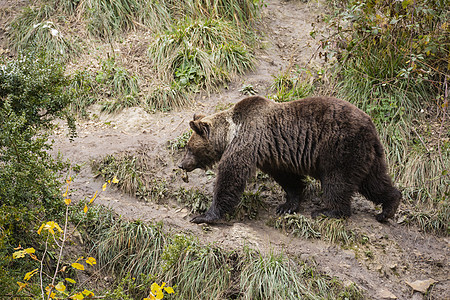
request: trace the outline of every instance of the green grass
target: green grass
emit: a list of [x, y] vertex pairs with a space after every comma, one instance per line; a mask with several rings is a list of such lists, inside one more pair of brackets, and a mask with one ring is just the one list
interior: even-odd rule
[[272, 99], [278, 102], [287, 102], [304, 98], [312, 94], [313, 90], [313, 86], [305, 80], [304, 75], [302, 71], [291, 72], [289, 69], [275, 76], [272, 84], [270, 88], [275, 94], [268, 96]]
[[306, 264], [297, 265], [288, 258], [281, 254], [270, 253], [266, 255], [262, 255], [258, 253], [247, 252], [246, 256], [241, 263], [240, 285], [243, 299], [349, 299], [363, 299], [364, 297], [360, 289], [353, 285], [345, 287], [336, 279], [321, 273], [313, 267]]
[[111, 227], [106, 229], [101, 233], [101, 237], [94, 246], [98, 264], [102, 266], [103, 270], [114, 273], [118, 278], [125, 277], [128, 273], [132, 276], [138, 278], [140, 274], [149, 275], [156, 275], [162, 273], [162, 260], [161, 258], [164, 248], [168, 241], [166, 235], [161, 231], [162, 227], [157, 225], [149, 225], [141, 221], [135, 221], [131, 222], [119, 221]]
[[172, 194], [177, 200], [180, 204], [181, 203], [189, 208], [191, 213], [204, 213], [209, 208], [211, 201], [210, 197], [203, 192], [197, 189], [188, 189], [180, 188]]
[[189, 130], [183, 133], [179, 136], [174, 139], [169, 141], [168, 144], [168, 148], [172, 150], [172, 151], [184, 149], [186, 146], [193, 132], [190, 128]]
[[345, 228], [345, 220], [341, 219], [333, 219], [325, 218], [311, 219], [300, 214], [289, 214], [278, 218], [277, 218], [273, 224], [275, 228], [281, 229], [286, 232], [295, 236], [310, 239], [322, 239], [334, 243], [341, 243], [345, 245], [355, 241], [358, 237], [352, 231]]
[[248, 219], [252, 220], [257, 219], [260, 210], [267, 209], [267, 205], [264, 201], [263, 197], [261, 194], [261, 188], [254, 192], [246, 190], [241, 197], [241, 201], [237, 206], [234, 213], [231, 215], [232, 219], [241, 220]]
[[252, 57], [248, 50], [245, 37], [233, 23], [224, 20], [208, 19], [186, 19], [179, 23], [171, 29], [159, 35], [155, 41], [149, 47], [149, 56], [161, 77], [167, 80], [175, 80], [182, 86], [196, 85], [203, 84], [205, 88], [210, 88], [215, 84], [219, 83], [226, 79], [229, 73], [243, 73], [252, 67]]
[[8, 35], [9, 47], [16, 52], [20, 52], [29, 50], [46, 52], [48, 57], [52, 57], [56, 59], [61, 59], [65, 61], [77, 55], [81, 52], [81, 47], [79, 42], [73, 37], [65, 32], [65, 28], [61, 24], [55, 14], [55, 10], [47, 3], [37, 7], [26, 7], [10, 24], [11, 30], [8, 31]]
[[114, 38], [125, 32], [138, 29], [155, 30], [155, 29], [164, 28], [169, 21], [170, 15], [165, 5], [165, 1], [152, 1], [146, 0], [142, 1], [132, 0], [118, 0], [114, 1], [104, 0], [87, 0], [81, 2], [77, 9], [80, 14], [84, 16], [87, 22], [87, 28], [90, 33], [105, 39], [109, 39]]
[[78, 70], [71, 74], [70, 79], [70, 85], [68, 91], [72, 100], [70, 104], [70, 110], [78, 116], [86, 118], [88, 117], [88, 113], [87, 109], [93, 104], [97, 102], [97, 89], [98, 87], [93, 74], [86, 69], [84, 70]]
[[[170, 299], [342, 299], [363, 299], [362, 291], [353, 285], [345, 287], [342, 282], [319, 271], [313, 266], [301, 261], [295, 262], [284, 255], [271, 253], [265, 254], [247, 248], [237, 251], [228, 251], [214, 245], [203, 245], [190, 234], [182, 234], [166, 233], [162, 224], [148, 224], [141, 221], [126, 221], [115, 216], [111, 219], [110, 213], [101, 207], [93, 208], [88, 211], [88, 218], [82, 217], [82, 234], [91, 246], [99, 268], [113, 276], [118, 284], [130, 287], [129, 291], [119, 288], [114, 291], [122, 295], [129, 295], [133, 291], [133, 297], [144, 297], [145, 288], [138, 291], [137, 287], [148, 284], [150, 279], [159, 282], [166, 282], [175, 289], [177, 295], [172, 295]], [[106, 221], [100, 220], [103, 215]]]
[[202, 18], [200, 19], [186, 19], [159, 35], [150, 45], [148, 51], [150, 61], [157, 71], [159, 77], [169, 87], [156, 89], [149, 101], [149, 107], [165, 110], [185, 105], [187, 101], [184, 93], [197, 92], [203, 89], [209, 91], [228, 80], [236, 74], [241, 74], [253, 68], [254, 59], [250, 51], [250, 42], [248, 36], [239, 29], [234, 23], [221, 19], [214, 19]]
[[188, 94], [185, 89], [182, 88], [178, 85], [174, 83], [170, 85], [161, 84], [163, 85], [158, 86], [146, 97], [145, 102], [145, 106], [146, 110], [150, 112], [161, 111], [170, 111], [174, 109], [186, 106], [191, 103], [188, 98]]
[[184, 236], [177, 235], [172, 239], [172, 243], [167, 247], [164, 252], [167, 264], [165, 268], [165, 280], [175, 283], [178, 290], [177, 299], [218, 299], [222, 298], [229, 288], [231, 284], [231, 275], [232, 265], [227, 252], [211, 246], [203, 246], [196, 242], [191, 238]]

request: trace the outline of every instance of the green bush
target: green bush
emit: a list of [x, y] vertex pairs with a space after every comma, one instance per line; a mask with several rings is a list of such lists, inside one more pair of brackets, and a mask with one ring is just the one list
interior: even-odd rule
[[[52, 128], [52, 120], [58, 117], [66, 117], [69, 121], [73, 135], [75, 129], [73, 121], [66, 111], [69, 101], [66, 91], [67, 80], [64, 75], [64, 70], [58, 62], [51, 62], [41, 55], [30, 53], [11, 60], [0, 61], [0, 216], [0, 257], [9, 257], [13, 249], [18, 246], [20, 242], [26, 241], [28, 245], [40, 249], [36, 234], [36, 227], [42, 219], [49, 217], [58, 220], [63, 216], [64, 206], [60, 190], [61, 185], [60, 176], [66, 166], [59, 158], [55, 159], [50, 156], [49, 152], [51, 145], [44, 130]], [[0, 268], [4, 268], [6, 263], [6, 277], [11, 276], [23, 267], [30, 269], [29, 263], [22, 263], [5, 260], [1, 263]], [[8, 286], [0, 286], [0, 290], [9, 290]], [[2, 284], [8, 282], [1, 280]]]
[[20, 54], [16, 59], [0, 61], [1, 66], [0, 71], [0, 108], [6, 118], [12, 113], [7, 111], [9, 106], [12, 112], [18, 116], [24, 116], [24, 120], [23, 129], [30, 127], [38, 129], [48, 129], [51, 125], [51, 121], [57, 118], [66, 118], [74, 132], [74, 123], [73, 119], [66, 109], [71, 100], [66, 92], [69, 81], [64, 74], [65, 69], [63, 64], [56, 60], [51, 60], [44, 53], [28, 52], [29, 53]]
[[424, 95], [429, 96], [424, 98], [430, 100], [442, 91], [445, 77], [450, 71], [448, 63], [450, 41], [448, 37], [450, 10], [447, 1], [408, 1], [378, 1], [340, 1], [347, 6], [332, 23], [338, 33], [332, 38], [340, 47], [337, 54], [340, 59], [341, 75], [344, 90], [351, 99], [358, 98], [359, 93], [365, 93], [372, 98], [377, 99], [386, 95], [399, 94], [407, 96], [408, 101], [397, 103], [406, 106]]
[[67, 81], [63, 73], [65, 69], [57, 62], [50, 62], [43, 56], [30, 53], [19, 56], [16, 60], [3, 61], [0, 70], [0, 128], [0, 179], [0, 204], [4, 205], [38, 207], [42, 205], [47, 211], [56, 206], [57, 212], [62, 207], [60, 203], [58, 172], [65, 166], [50, 156], [47, 150], [51, 149], [51, 145], [48, 141], [48, 135], [42, 130], [52, 128], [51, 121], [58, 117], [65, 117], [68, 121], [73, 136], [75, 132], [75, 126], [73, 120], [66, 110], [70, 100], [67, 96], [66, 89]]

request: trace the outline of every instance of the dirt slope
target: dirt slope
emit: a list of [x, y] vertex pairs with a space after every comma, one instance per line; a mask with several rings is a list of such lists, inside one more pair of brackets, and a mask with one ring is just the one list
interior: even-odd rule
[[[265, 225], [266, 217], [262, 217], [258, 220], [210, 227], [207, 231], [201, 226], [189, 223], [190, 216], [186, 209], [174, 205], [160, 205], [153, 203], [144, 203], [112, 189], [101, 194], [96, 202], [111, 207], [125, 218], [161, 221], [173, 231], [193, 233], [205, 242], [214, 242], [227, 248], [241, 248], [244, 244], [263, 251], [282, 251], [316, 264], [319, 269], [332, 276], [336, 276], [348, 283], [354, 282], [365, 290], [369, 299], [450, 299], [450, 283], [448, 263], [450, 240], [419, 232], [416, 228], [407, 228], [396, 223], [380, 224], [373, 217], [375, 209], [368, 201], [356, 199], [354, 214], [348, 221], [347, 227], [368, 236], [370, 243], [364, 246], [354, 246], [344, 249], [337, 245], [317, 240], [308, 240], [287, 236], [281, 232]], [[75, 177], [72, 199], [88, 197], [101, 187], [102, 182], [94, 179], [89, 166], [89, 160], [101, 158], [106, 154], [135, 149], [144, 143], [148, 148], [148, 155], [154, 161], [156, 176], [168, 179], [176, 186], [201, 188], [211, 193], [214, 182], [201, 171], [194, 171], [190, 177], [190, 183], [184, 183], [175, 172], [179, 155], [173, 155], [167, 148], [167, 142], [185, 132], [194, 112], [213, 113], [217, 106], [236, 102], [243, 98], [239, 91], [243, 84], [250, 84], [262, 95], [267, 95], [272, 76], [294, 64], [314, 70], [320, 67], [320, 61], [312, 56], [318, 47], [317, 42], [310, 37], [311, 25], [324, 10], [324, 6], [316, 1], [311, 2], [270, 0], [264, 11], [264, 25], [267, 33], [262, 42], [264, 50], [257, 54], [259, 61], [256, 70], [230, 84], [228, 89], [214, 95], [199, 97], [193, 107], [167, 113], [148, 114], [140, 108], [130, 108], [116, 115], [103, 115], [94, 109], [96, 117], [79, 125], [79, 136], [71, 144], [63, 131], [54, 133], [55, 144], [54, 149], [75, 163], [84, 164], [80, 173]], [[407, 282], [434, 278], [438, 282], [430, 288], [427, 296], [413, 292]], [[302, 213], [308, 215], [314, 203], [303, 204]]]

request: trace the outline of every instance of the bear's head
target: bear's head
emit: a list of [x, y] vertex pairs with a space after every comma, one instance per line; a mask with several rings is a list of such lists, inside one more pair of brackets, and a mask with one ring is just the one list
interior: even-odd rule
[[211, 137], [212, 125], [213, 127], [212, 121], [207, 119], [204, 115], [199, 115], [195, 114], [193, 120], [189, 124], [193, 131], [193, 133], [187, 144], [187, 150], [185, 155], [178, 167], [184, 170], [190, 172], [197, 168], [206, 169], [210, 167], [220, 160], [221, 154], [217, 152], [217, 147]]

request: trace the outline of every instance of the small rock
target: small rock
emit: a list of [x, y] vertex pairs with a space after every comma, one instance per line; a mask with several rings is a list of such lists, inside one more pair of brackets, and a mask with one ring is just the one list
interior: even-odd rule
[[424, 280], [418, 280], [411, 283], [407, 281], [405, 282], [415, 291], [416, 291], [420, 292], [424, 294], [426, 293], [430, 286], [438, 282], [438, 281], [435, 280], [431, 278], [430, 279]]
[[387, 290], [382, 290], [377, 293], [377, 299], [383, 300], [396, 299], [398, 298], [391, 292]]
[[303, 261], [307, 261], [309, 259], [310, 255], [305, 253], [303, 253], [300, 255], [300, 259]]
[[344, 287], [347, 288], [348, 288], [355, 284], [353, 281], [346, 279], [343, 283]]

